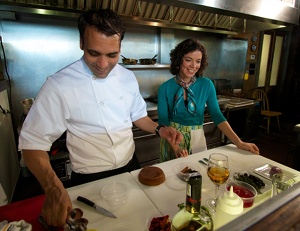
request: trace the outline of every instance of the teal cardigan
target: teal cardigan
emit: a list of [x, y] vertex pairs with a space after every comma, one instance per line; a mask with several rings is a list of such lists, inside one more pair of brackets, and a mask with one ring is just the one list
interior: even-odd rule
[[204, 77], [199, 77], [190, 87], [194, 94], [196, 100], [197, 106], [195, 115], [190, 114], [187, 109], [183, 100], [178, 107], [177, 112], [175, 118], [173, 115], [174, 98], [178, 90], [181, 86], [175, 81], [175, 78], [172, 78], [163, 83], [159, 88], [158, 93], [158, 117], [159, 123], [169, 126], [170, 122], [174, 122], [186, 126], [203, 125], [204, 121], [204, 114], [206, 104], [209, 113], [214, 123], [217, 125], [226, 120], [221, 111], [218, 103], [215, 88], [212, 81], [208, 78]]

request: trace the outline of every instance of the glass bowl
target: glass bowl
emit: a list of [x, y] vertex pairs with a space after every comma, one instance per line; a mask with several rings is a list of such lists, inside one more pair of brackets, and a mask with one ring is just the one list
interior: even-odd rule
[[188, 181], [191, 176], [197, 174], [199, 174], [200, 170], [200, 166], [196, 164], [188, 162], [184, 162], [179, 164], [174, 167], [174, 171], [180, 180], [181, 179], [183, 181]]
[[228, 191], [229, 191], [231, 186], [233, 186], [233, 192], [237, 194], [243, 201], [243, 206], [244, 208], [248, 208], [252, 206], [254, 202], [256, 195], [257, 197], [257, 192], [255, 188], [249, 184], [244, 182], [238, 181], [228, 181], [225, 185], [225, 190]]
[[126, 204], [128, 196], [128, 189], [125, 183], [115, 181], [110, 183], [105, 184], [101, 190], [101, 195], [105, 204], [110, 211], [114, 211], [121, 208], [122, 207]]

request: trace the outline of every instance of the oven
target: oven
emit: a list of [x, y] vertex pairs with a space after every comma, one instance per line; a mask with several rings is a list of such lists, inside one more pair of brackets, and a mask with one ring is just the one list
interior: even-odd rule
[[214, 123], [211, 118], [210, 115], [205, 115], [204, 120], [203, 128], [206, 139], [207, 149], [210, 149], [218, 147], [222, 145], [222, 133], [219, 129]]
[[[160, 149], [160, 137], [159, 137], [155, 134], [150, 133], [142, 130], [135, 126], [133, 126], [133, 137], [135, 144], [135, 153], [138, 159], [141, 166], [142, 167], [155, 164], [161, 162], [159, 161]], [[157, 104], [150, 102], [146, 101], [147, 105], [148, 115], [153, 121], [157, 122], [158, 120], [157, 108]]]

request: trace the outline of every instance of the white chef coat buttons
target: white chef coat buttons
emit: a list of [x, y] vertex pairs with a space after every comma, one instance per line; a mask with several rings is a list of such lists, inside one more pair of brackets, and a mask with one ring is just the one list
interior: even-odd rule
[[102, 106], [104, 105], [104, 102], [99, 102], [99, 105]]
[[98, 79], [94, 76], [91, 78], [94, 80]]
[[120, 96], [120, 100], [123, 100], [123, 96]]
[[128, 121], [129, 120], [124, 120], [124, 123], [127, 123]]

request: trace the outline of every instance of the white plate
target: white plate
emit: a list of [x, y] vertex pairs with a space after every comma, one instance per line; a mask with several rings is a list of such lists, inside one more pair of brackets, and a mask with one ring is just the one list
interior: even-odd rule
[[[264, 177], [266, 179], [271, 180], [270, 175], [269, 173], [271, 169], [274, 166], [270, 164], [265, 164], [254, 168], [251, 168], [252, 171], [260, 176]], [[290, 177], [293, 178], [297, 177], [298, 176], [294, 174], [284, 170], [282, 170], [284, 174], [285, 174]]]
[[[261, 194], [259, 193], [257, 193], [257, 196], [259, 196], [267, 192], [272, 189], [272, 185], [271, 182], [260, 176], [258, 176], [254, 174], [257, 177], [263, 181], [265, 185], [264, 188], [260, 189]], [[254, 172], [250, 171], [242, 171], [244, 172], [239, 172], [239, 174], [247, 173], [249, 175], [253, 175], [252, 173]]]

